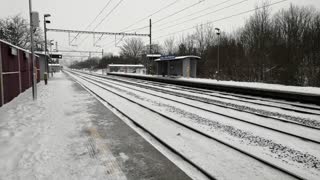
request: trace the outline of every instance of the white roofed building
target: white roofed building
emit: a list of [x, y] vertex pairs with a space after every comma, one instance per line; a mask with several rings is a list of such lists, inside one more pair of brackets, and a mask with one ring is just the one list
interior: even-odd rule
[[145, 74], [146, 74], [146, 69], [144, 65], [140, 64], [109, 64], [107, 68], [107, 72], [115, 72], [128, 73]]

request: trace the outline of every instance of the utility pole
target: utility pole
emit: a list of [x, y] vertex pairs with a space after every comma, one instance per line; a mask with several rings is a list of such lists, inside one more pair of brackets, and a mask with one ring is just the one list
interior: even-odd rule
[[[152, 54], [152, 21], [150, 18], [149, 23], [149, 29], [150, 27], [149, 31], [150, 30], [149, 35], [150, 43], [149, 41], [150, 45], [149, 50], [149, 54]], [[146, 66], [147, 70], [147, 75], [149, 70], [150, 73], [150, 67], [149, 66], [150, 62], [148, 61], [150, 61], [147, 57], [147, 63], [146, 64], [147, 68]]]
[[33, 76], [32, 84], [32, 88], [33, 100], [36, 100], [37, 98], [37, 85], [35, 73], [37, 73], [37, 71], [35, 71], [36, 63], [35, 64], [34, 47], [34, 41], [33, 36], [34, 26], [33, 17], [32, 6], [32, 2], [33, 1], [29, 0], [29, 8], [30, 24], [30, 37], [31, 45], [30, 43], [31, 48], [31, 52], [32, 68], [32, 78]]
[[152, 54], [152, 21], [150, 18], [149, 22], [150, 24], [149, 25], [150, 31], [149, 35], [150, 41], [150, 48], [149, 53]]

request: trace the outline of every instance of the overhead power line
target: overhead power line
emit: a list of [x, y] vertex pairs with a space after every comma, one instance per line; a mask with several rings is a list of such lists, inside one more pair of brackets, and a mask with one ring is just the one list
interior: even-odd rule
[[253, 9], [238, 13], [237, 14], [233, 14], [233, 15], [222, 18], [212, 21], [210, 21], [206, 23], [198, 25], [188, 28], [171, 33], [167, 34], [168, 35], [161, 36], [154, 38], [154, 40], [165, 37], [176, 34], [182, 32], [192, 29], [193, 29], [199, 26], [203, 25], [207, 25], [217, 22], [234, 17], [249, 13], [263, 8], [270, 7], [274, 5], [276, 5], [287, 1], [289, 0], [280, 0], [282, 1], [273, 2], [275, 3], [270, 3], [270, 4], [259, 7], [257, 7]]
[[154, 24], [155, 24], [162, 21], [175, 15], [180, 13], [193, 7], [200, 4], [206, 0], [200, 0], [200, 1], [184, 8], [178, 11], [173, 13], [158, 20], [153, 23]]
[[[155, 12], [137, 21], [126, 27], [119, 31], [125, 31], [123, 30], [131, 31], [135, 31], [133, 30], [126, 30], [129, 28], [145, 20], [150, 18], [152, 16], [159, 13], [160, 12], [166, 9], [167, 9], [175, 4], [181, 0], [175, 0], [175, 1], [161, 8]], [[147, 27], [149, 27], [148, 25]]]
[[100, 21], [95, 27], [94, 29], [93, 27], [93, 31], [101, 25], [102, 23], [103, 22], [108, 18], [110, 14], [112, 14], [115, 9], [117, 9], [117, 7], [125, 0], [120, 0], [116, 6], [114, 6], [114, 8]]
[[172, 21], [167, 22], [159, 25], [156, 27], [162, 27], [164, 25], [179, 21], [179, 20], [184, 19], [191, 16], [196, 15], [198, 15], [200, 13], [205, 12], [205, 11], [210, 9], [215, 8], [226, 3], [230, 1], [234, 1], [232, 0], [228, 0], [221, 2], [222, 3], [215, 4], [211, 6], [204, 9], [202, 9], [198, 11], [187, 15], [180, 18], [176, 19]]
[[[145, 26], [133, 29], [127, 30], [129, 28], [149, 18], [154, 15], [159, 13], [164, 10], [167, 9], [175, 4], [181, 0], [176, 0], [171, 3], [157, 10], [156, 12], [152, 13], [145, 17], [140, 19], [128, 26], [120, 30], [122, 32], [136, 32], [140, 30], [149, 28], [151, 26]], [[114, 42], [111, 41], [105, 44], [106, 45], [107, 45]]]
[[[112, 8], [114, 9], [111, 9], [111, 10], [98, 24], [94, 27], [92, 31], [94, 31], [108, 18], [113, 12], [113, 11], [117, 9], [117, 7], [125, 0], [121, 0], [116, 4], [117, 5]], [[89, 36], [87, 36], [78, 44], [80, 44], [85, 40], [87, 40], [85, 39]]]
[[[104, 11], [109, 5], [110, 4], [112, 0], [109, 0], [107, 4], [102, 8], [104, 9], [101, 9], [97, 16], [92, 20], [92, 22], [84, 29], [87, 30], [97, 19]], [[81, 34], [78, 33], [71, 41], [70, 43], [71, 43]]]
[[[193, 7], [200, 4], [201, 3], [207, 0], [199, 0], [199, 2], [195, 3], [180, 10], [173, 13], [158, 20], [153, 23], [154, 24], [155, 24], [162, 21], [175, 15], [180, 13]], [[129, 30], [126, 32], [145, 29], [149, 27], [150, 26], [143, 26], [145, 27], [136, 28], [138, 29]], [[161, 8], [157, 13], [165, 9], [166, 8]]]
[[[234, 1], [232, 0], [227, 0], [225, 1], [224, 1], [220, 3], [214, 5], [201, 10], [183, 17], [176, 19], [172, 21], [167, 22], [159, 25], [156, 27], [162, 27], [164, 25], [169, 24], [173, 22], [180, 21], [178, 20], [185, 19], [187, 17], [194, 16], [192, 15], [199, 14], [201, 12], [205, 11], [209, 9], [211, 9], [215, 7], [217, 7], [230, 1]], [[138, 28], [130, 30], [127, 31], [136, 32], [134, 31], [138, 32], [144, 29], [150, 28], [148, 27], [150, 26], [146, 26]]]
[[170, 28], [186, 23], [192, 21], [203, 17], [217, 12], [224, 10], [228, 8], [233, 7], [237, 5], [241, 4], [248, 1], [249, 0], [243, 0], [239, 2], [238, 2], [222, 8], [216, 10], [202, 15], [198, 16], [182, 22], [180, 23], [175, 24], [170, 26], [168, 26], [162, 29], [158, 30], [159, 31], [160, 31]]

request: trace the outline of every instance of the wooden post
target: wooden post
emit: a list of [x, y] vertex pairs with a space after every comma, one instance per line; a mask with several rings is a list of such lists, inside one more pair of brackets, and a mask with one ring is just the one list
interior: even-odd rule
[[0, 93], [1, 97], [1, 101], [0, 104], [1, 106], [4, 105], [4, 92], [3, 81], [2, 66], [2, 44], [0, 41], [0, 89], [1, 95]]

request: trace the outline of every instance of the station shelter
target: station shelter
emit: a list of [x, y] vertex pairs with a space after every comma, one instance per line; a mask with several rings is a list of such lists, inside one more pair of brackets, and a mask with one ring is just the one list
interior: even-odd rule
[[155, 61], [157, 65], [157, 74], [159, 75], [166, 76], [170, 76], [187, 77], [187, 78], [191, 77], [195, 78], [197, 74], [197, 61], [201, 59], [200, 57], [191, 55], [189, 56], [163, 56], [158, 59], [155, 60]]

